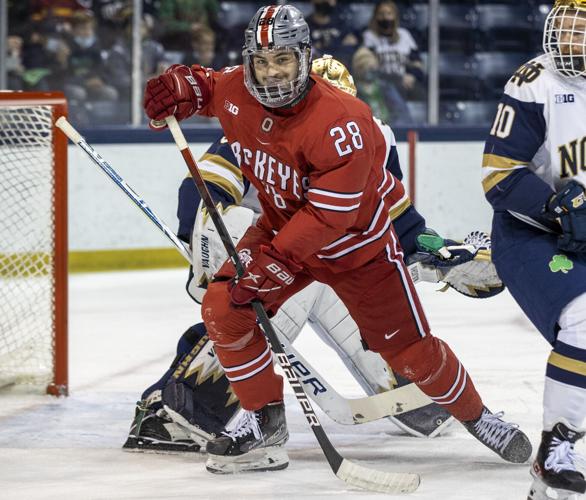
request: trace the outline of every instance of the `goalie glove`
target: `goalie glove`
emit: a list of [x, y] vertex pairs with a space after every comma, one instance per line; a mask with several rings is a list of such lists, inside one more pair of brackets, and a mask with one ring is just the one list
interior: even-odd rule
[[579, 183], [572, 180], [559, 192], [552, 195], [546, 204], [543, 210], [544, 214], [549, 218], [558, 221], [561, 227], [562, 234], [558, 239], [557, 245], [560, 250], [575, 253], [586, 253], [586, 200], [583, 186]]
[[432, 230], [428, 229], [417, 237], [418, 252], [408, 257], [409, 271], [414, 282], [425, 281], [434, 283], [442, 282], [447, 285], [440, 291], [445, 291], [449, 287], [453, 288], [460, 293], [473, 298], [486, 298], [494, 296], [503, 291], [505, 287], [498, 275], [495, 267], [491, 260], [491, 239], [486, 233], [479, 231], [474, 231], [465, 237], [462, 243], [451, 240], [443, 239]]
[[[201, 303], [209, 282], [224, 262], [228, 259], [228, 255], [217, 231], [201, 201], [198, 209], [193, 231], [191, 244], [193, 253], [192, 260], [192, 267], [187, 287], [188, 294], [197, 302]], [[219, 203], [217, 207], [234, 245], [237, 245], [247, 229], [252, 225], [254, 212], [247, 208], [236, 205], [231, 205], [225, 208]]]

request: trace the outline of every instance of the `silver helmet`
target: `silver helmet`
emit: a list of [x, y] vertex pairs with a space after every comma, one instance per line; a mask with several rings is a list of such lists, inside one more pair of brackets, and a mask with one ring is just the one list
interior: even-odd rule
[[543, 38], [543, 49], [552, 59], [555, 70], [562, 75], [568, 77], [586, 76], [586, 0], [557, 0], [546, 19]]
[[[311, 42], [309, 28], [301, 12], [296, 8], [290, 5], [269, 5], [259, 9], [250, 22], [245, 32], [245, 42], [243, 52], [243, 61], [245, 73], [245, 84], [249, 92], [263, 105], [272, 108], [276, 108], [286, 106], [292, 103], [304, 93], [309, 81], [311, 54]], [[289, 82], [276, 84], [267, 86], [259, 84], [255, 76], [253, 56], [264, 51], [283, 51], [293, 51], [298, 61], [298, 70], [296, 78]]]

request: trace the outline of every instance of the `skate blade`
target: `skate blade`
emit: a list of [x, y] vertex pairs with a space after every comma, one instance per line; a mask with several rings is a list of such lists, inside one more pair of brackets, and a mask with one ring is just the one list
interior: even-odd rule
[[540, 478], [535, 476], [532, 470], [532, 475], [534, 480], [530, 488], [527, 500], [578, 500], [581, 496], [574, 492], [566, 490], [554, 489], [545, 484]]
[[208, 458], [206, 462], [206, 468], [209, 472], [217, 474], [233, 474], [243, 472], [260, 471], [281, 470], [286, 468], [289, 463], [288, 455], [284, 447], [280, 446], [269, 447], [256, 449], [242, 455], [236, 456], [225, 456], [208, 454]]
[[170, 441], [154, 440], [141, 438], [129, 437], [122, 447], [122, 450], [126, 452], [141, 453], [179, 454], [192, 453], [199, 453], [206, 450], [195, 443], [182, 443]]

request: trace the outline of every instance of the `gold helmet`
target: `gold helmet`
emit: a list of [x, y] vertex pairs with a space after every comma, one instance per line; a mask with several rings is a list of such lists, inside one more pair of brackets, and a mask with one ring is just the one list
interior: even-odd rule
[[567, 6], [573, 8], [586, 8], [586, 0], [556, 0], [554, 4], [554, 8], [560, 6]]
[[586, 76], [586, 0], [556, 0], [553, 8], [546, 18], [543, 39], [543, 51], [549, 55], [557, 72], [566, 77]]
[[324, 55], [323, 57], [316, 59], [312, 62], [312, 71], [327, 81], [335, 87], [354, 96], [357, 96], [357, 90], [352, 76], [346, 67], [339, 61], [335, 59], [330, 55]]

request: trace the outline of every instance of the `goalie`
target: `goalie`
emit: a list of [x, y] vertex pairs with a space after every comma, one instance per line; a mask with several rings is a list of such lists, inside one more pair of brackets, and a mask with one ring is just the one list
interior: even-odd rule
[[[175, 360], [160, 380], [145, 391], [138, 405], [125, 448], [173, 451], [198, 451], [212, 437], [223, 429], [239, 408], [238, 400], [231, 391], [229, 383], [214, 353], [202, 323], [189, 328], [180, 339]], [[391, 145], [387, 167], [395, 177], [390, 214], [402, 247], [412, 262], [410, 269], [415, 280], [442, 281], [468, 296], [487, 297], [500, 292], [503, 287], [490, 262], [490, 239], [481, 233], [472, 233], [462, 244], [444, 239], [425, 227], [425, 220], [411, 204], [400, 181], [402, 177], [393, 133], [389, 127], [381, 123]], [[345, 307], [328, 286], [316, 282], [291, 298], [283, 305], [272, 321], [279, 334], [292, 344], [307, 321], [324, 341], [335, 349], [358, 382], [369, 396], [409, 383], [406, 379], [394, 374], [382, 358], [364, 348], [357, 327]], [[233, 151], [223, 138], [214, 143], [202, 157], [199, 164], [213, 198], [222, 205], [224, 221], [236, 244], [254, 217], [254, 211], [239, 205], [250, 204], [254, 192], [240, 172], [236, 156], [247, 155], [246, 151]], [[189, 294], [200, 303], [207, 283], [228, 256], [211, 222], [199, 205], [199, 196], [191, 179], [187, 177], [180, 187], [178, 215], [180, 222], [179, 237], [192, 244], [194, 260], [187, 287]], [[448, 412], [430, 400], [428, 405], [390, 418], [400, 427], [413, 435], [430, 437], [438, 435], [453, 419]], [[313, 62], [312, 70], [335, 86], [352, 94], [356, 93], [351, 77], [344, 66], [328, 56]], [[326, 392], [320, 384], [312, 395], [319, 405]]]

